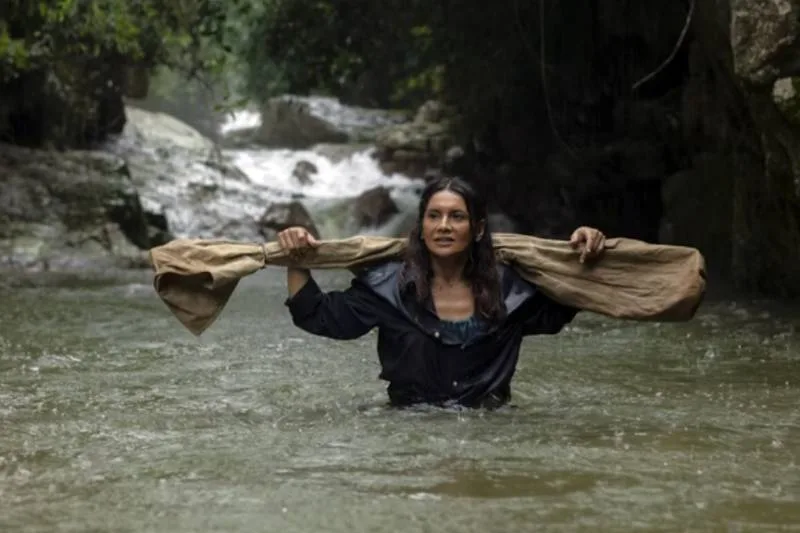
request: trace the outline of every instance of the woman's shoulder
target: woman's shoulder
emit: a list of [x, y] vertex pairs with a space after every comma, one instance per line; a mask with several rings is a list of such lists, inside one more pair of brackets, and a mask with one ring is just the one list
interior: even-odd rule
[[353, 282], [362, 292], [369, 293], [379, 301], [394, 308], [402, 308], [401, 294], [398, 290], [398, 283], [404, 264], [400, 261], [391, 261], [368, 266], [364, 268], [359, 269]]
[[374, 289], [378, 288], [385, 285], [394, 284], [398, 278], [402, 270], [403, 265], [402, 261], [390, 261], [364, 267], [355, 273], [358, 280]]

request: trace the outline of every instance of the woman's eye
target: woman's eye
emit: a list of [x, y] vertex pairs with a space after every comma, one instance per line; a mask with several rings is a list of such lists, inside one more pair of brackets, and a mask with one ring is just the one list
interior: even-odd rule
[[454, 213], [451, 217], [455, 220], [461, 221], [465, 219], [465, 215], [462, 213]]

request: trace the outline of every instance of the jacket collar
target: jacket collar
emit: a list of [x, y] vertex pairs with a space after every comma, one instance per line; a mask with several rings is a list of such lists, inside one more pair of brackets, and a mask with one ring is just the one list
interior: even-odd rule
[[[440, 328], [440, 322], [434, 312], [432, 302], [428, 301], [420, 305], [410, 290], [404, 290], [400, 278], [404, 263], [397, 261], [393, 261], [365, 270], [359, 274], [359, 278], [376, 293], [410, 320], [420, 326], [429, 333], [434, 335]], [[498, 263], [498, 275], [500, 279], [500, 285], [507, 315], [511, 314], [536, 294], [537, 288], [524, 280], [510, 267]], [[490, 329], [488, 333], [497, 327]]]

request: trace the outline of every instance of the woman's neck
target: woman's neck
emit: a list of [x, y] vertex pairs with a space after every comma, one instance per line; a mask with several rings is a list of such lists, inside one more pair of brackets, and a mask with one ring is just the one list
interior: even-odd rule
[[464, 273], [467, 260], [466, 256], [460, 256], [446, 259], [432, 259], [431, 266], [434, 280], [442, 284], [451, 286], [464, 281]]

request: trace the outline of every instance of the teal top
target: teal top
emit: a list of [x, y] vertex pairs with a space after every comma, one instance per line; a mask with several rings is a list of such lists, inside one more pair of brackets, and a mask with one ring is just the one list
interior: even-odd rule
[[455, 340], [460, 343], [464, 343], [468, 339], [482, 331], [486, 325], [474, 315], [467, 319], [454, 321], [450, 320], [440, 320], [444, 335], [447, 338]]

